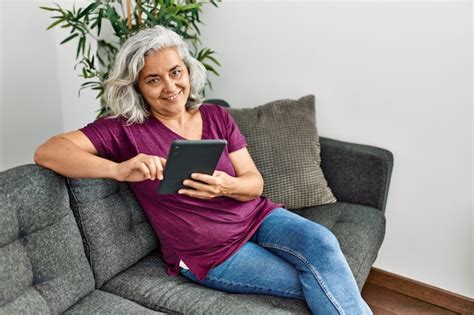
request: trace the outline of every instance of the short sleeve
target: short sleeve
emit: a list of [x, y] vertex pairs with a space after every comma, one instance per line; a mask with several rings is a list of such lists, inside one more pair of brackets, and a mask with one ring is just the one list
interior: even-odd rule
[[120, 162], [124, 160], [123, 153], [126, 149], [124, 146], [130, 141], [126, 141], [126, 136], [123, 124], [117, 118], [101, 118], [80, 129], [79, 130], [85, 134], [97, 150], [99, 156], [116, 162]]
[[240, 130], [231, 114], [227, 111], [221, 108], [223, 115], [226, 131], [226, 135], [227, 133], [226, 139], [228, 143], [228, 152], [231, 153], [247, 146], [246, 140]]

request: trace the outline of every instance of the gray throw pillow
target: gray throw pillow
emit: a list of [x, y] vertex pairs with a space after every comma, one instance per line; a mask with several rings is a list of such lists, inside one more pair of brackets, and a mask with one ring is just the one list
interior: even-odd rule
[[235, 120], [241, 131], [246, 138], [250, 154], [264, 179], [264, 190], [263, 195], [275, 202], [284, 204], [286, 208], [293, 209], [314, 206], [336, 202], [336, 199], [328, 185], [321, 168], [320, 146], [315, 119], [315, 100], [314, 95], [309, 95], [296, 100], [287, 99], [274, 101], [257, 107], [240, 109], [232, 108], [228, 109]]

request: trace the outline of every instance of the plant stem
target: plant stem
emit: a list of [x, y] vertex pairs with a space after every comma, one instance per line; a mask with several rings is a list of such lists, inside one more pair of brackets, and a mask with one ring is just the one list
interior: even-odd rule
[[141, 8], [141, 0], [137, 0], [137, 23], [140, 28], [141, 26], [141, 13], [142, 15]]
[[157, 16], [157, 12], [158, 14], [157, 9], [158, 1], [156, 0], [154, 0], [154, 6], [152, 12], [153, 15], [156, 16]]
[[129, 31], [130, 31], [132, 27], [131, 14], [132, 9], [131, 0], [126, 0], [127, 6], [127, 22]]

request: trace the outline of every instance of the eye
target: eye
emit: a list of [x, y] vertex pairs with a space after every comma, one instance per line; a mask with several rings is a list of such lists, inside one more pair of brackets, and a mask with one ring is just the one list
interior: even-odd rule
[[181, 74], [181, 70], [177, 69], [176, 69], [174, 70], [173, 70], [171, 74], [172, 74], [173, 77], [177, 77]]
[[159, 78], [153, 78], [149, 80], [148, 83], [152, 85], [156, 85], [160, 82]]

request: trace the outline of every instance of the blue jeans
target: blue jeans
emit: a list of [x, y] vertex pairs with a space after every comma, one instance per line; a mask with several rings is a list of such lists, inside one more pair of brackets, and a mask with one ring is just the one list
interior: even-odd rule
[[371, 310], [362, 298], [353, 275], [336, 239], [332, 232], [323, 226], [302, 217], [283, 208], [276, 208], [266, 217], [261, 225], [249, 241], [236, 252], [223, 262], [211, 269], [206, 278], [202, 281], [197, 280], [189, 270], [180, 268], [181, 274], [187, 278], [204, 286], [232, 293], [245, 293], [274, 295], [281, 297], [305, 300], [312, 313], [328, 315], [333, 314], [372, 314]]

